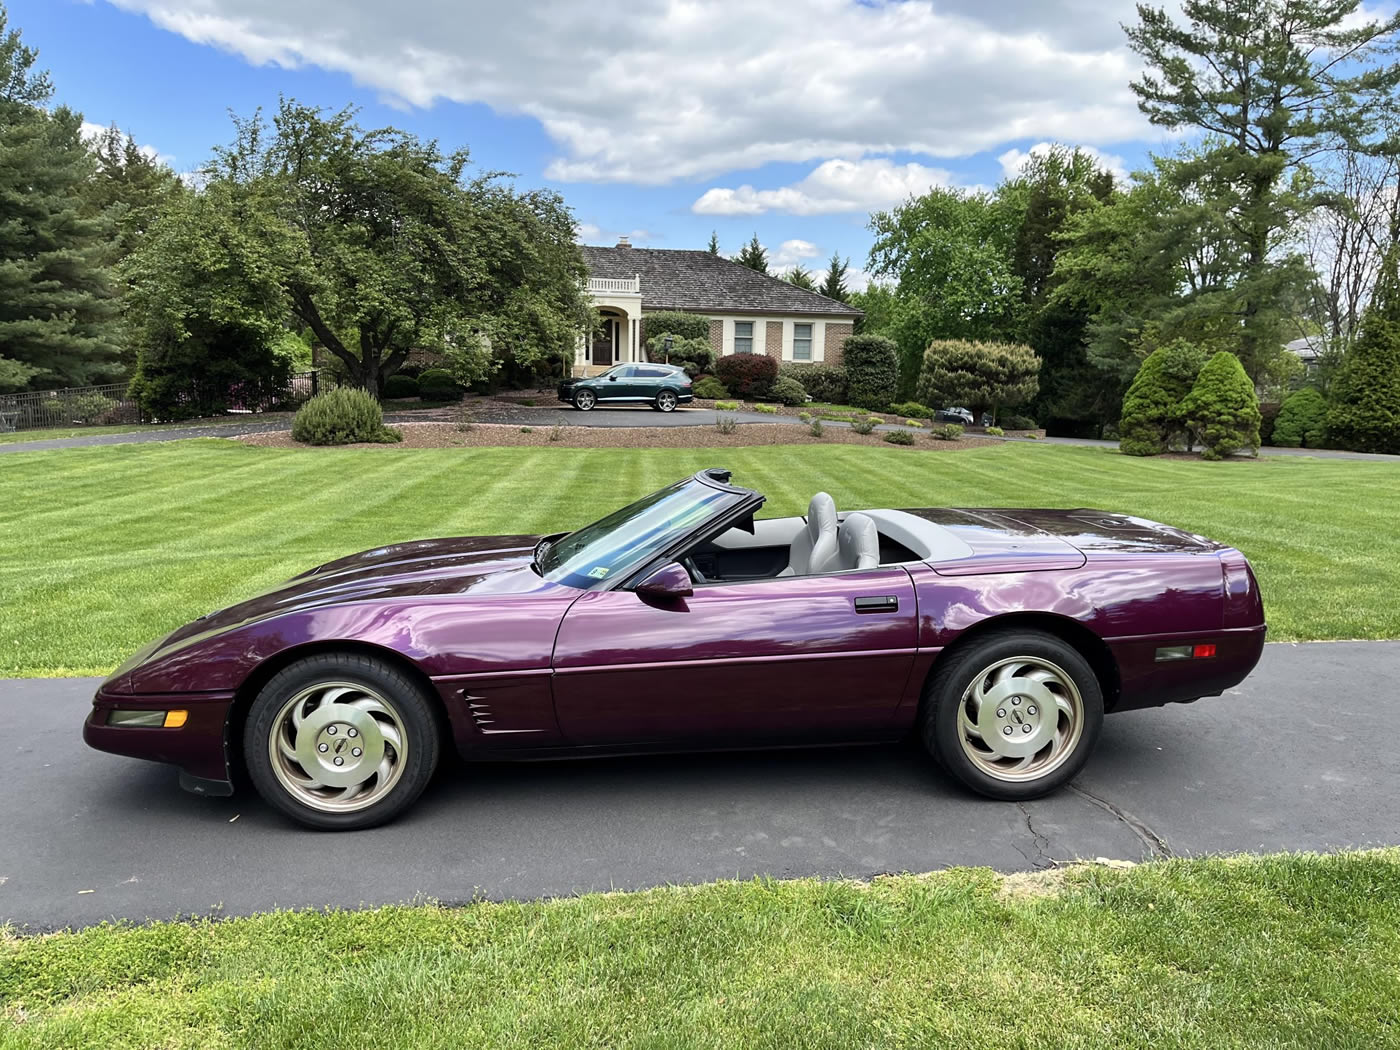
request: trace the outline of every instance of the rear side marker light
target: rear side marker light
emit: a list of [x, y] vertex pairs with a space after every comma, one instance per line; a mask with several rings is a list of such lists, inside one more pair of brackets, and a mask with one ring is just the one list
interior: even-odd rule
[[107, 724], [111, 726], [130, 728], [179, 728], [186, 724], [188, 714], [187, 710], [130, 710], [114, 709], [108, 715]]
[[1171, 662], [1185, 660], [1215, 658], [1217, 649], [1215, 644], [1208, 643], [1204, 644], [1173, 646], [1158, 648], [1155, 652], [1155, 662]]

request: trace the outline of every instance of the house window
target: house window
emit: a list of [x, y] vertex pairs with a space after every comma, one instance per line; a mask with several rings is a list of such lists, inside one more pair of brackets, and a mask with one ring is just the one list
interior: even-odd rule
[[813, 325], [810, 323], [795, 323], [793, 329], [794, 333], [793, 348], [793, 360], [800, 361], [811, 361], [812, 333]]
[[734, 353], [739, 354], [753, 354], [753, 322], [735, 322], [734, 326], [735, 335], [734, 340]]

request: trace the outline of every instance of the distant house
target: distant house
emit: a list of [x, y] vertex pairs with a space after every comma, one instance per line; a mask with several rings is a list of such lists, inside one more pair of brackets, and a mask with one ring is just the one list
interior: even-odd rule
[[1307, 336], [1284, 343], [1284, 349], [1297, 357], [1304, 366], [1305, 374], [1310, 375], [1318, 369], [1320, 357], [1326, 348], [1322, 336]]
[[615, 247], [581, 247], [590, 273], [586, 290], [603, 323], [591, 340], [579, 342], [574, 372], [589, 375], [613, 364], [646, 360], [640, 325], [645, 314], [675, 310], [701, 314], [709, 319], [709, 341], [717, 356], [739, 353], [766, 354], [781, 361], [840, 364], [844, 340], [852, 335], [854, 323], [863, 313], [852, 307], [705, 251], [635, 248], [623, 237]]

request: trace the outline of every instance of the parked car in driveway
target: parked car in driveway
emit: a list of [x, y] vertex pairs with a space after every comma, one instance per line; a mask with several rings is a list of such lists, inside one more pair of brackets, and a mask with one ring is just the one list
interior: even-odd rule
[[389, 821], [420, 796], [445, 750], [490, 760], [883, 741], [915, 733], [935, 762], [970, 789], [998, 800], [1030, 800], [1068, 783], [1090, 758], [1105, 714], [1217, 695], [1244, 680], [1261, 656], [1266, 621], [1254, 574], [1240, 551], [1165, 525], [1099, 510], [928, 509], [840, 511], [826, 493], [814, 494], [804, 516], [758, 518], [764, 496], [711, 469], [683, 479], [570, 533], [426, 540], [388, 545], [326, 563], [262, 594], [204, 616], [139, 651], [100, 686], [85, 724], [84, 739], [98, 750], [178, 764], [184, 787], [227, 795], [243, 772], [272, 807], [312, 828], [350, 829]]
[[669, 364], [651, 363], [619, 364], [596, 377], [564, 379], [558, 389], [559, 400], [573, 405], [581, 411], [589, 411], [599, 405], [619, 406], [645, 404], [662, 412], [671, 412], [679, 405], [693, 401], [692, 381], [681, 367]]
[[974, 423], [974, 417], [970, 410], [957, 406], [935, 410], [935, 421], [942, 423], [954, 423], [971, 427]]

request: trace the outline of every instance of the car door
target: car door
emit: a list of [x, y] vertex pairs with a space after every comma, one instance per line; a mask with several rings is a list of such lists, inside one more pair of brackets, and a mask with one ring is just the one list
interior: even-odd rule
[[629, 399], [637, 395], [633, 389], [636, 365], [621, 365], [610, 370], [598, 385], [599, 389], [598, 394], [599, 400], [619, 401]]
[[742, 746], [781, 742], [801, 743], [884, 735], [890, 731], [916, 652], [917, 614], [912, 579], [901, 566], [883, 566], [867, 570], [812, 576], [696, 585], [693, 596], [659, 603], [627, 590], [589, 591], [567, 611], [556, 639], [553, 664], [556, 714], [564, 737], [579, 745]]

